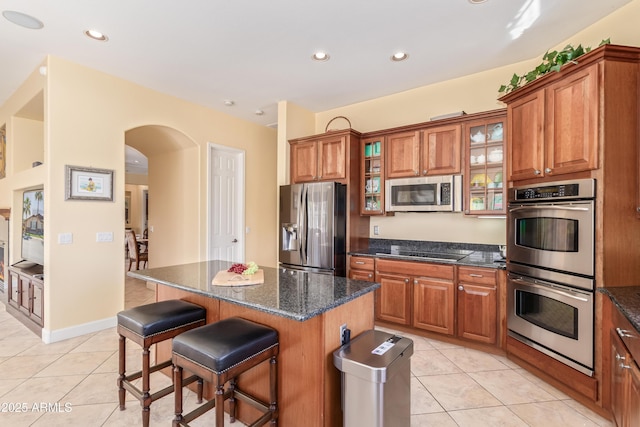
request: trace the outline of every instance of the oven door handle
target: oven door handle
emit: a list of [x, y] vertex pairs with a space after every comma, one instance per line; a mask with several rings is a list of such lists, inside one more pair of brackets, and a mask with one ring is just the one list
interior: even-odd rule
[[580, 211], [588, 211], [591, 209], [588, 207], [562, 206], [563, 205], [545, 205], [543, 206], [522, 206], [509, 209], [509, 212], [525, 211], [530, 210], [544, 210], [553, 209], [557, 210]]
[[[539, 280], [535, 283], [532, 282], [521, 277], [516, 277], [509, 275], [511, 281], [519, 283], [523, 283], [528, 286], [538, 289], [545, 290], [570, 298], [584, 302], [589, 302], [588, 298], [582, 297], [580, 293], [575, 293], [559, 289], [559, 288], [552, 283]], [[544, 283], [544, 285], [537, 284]]]

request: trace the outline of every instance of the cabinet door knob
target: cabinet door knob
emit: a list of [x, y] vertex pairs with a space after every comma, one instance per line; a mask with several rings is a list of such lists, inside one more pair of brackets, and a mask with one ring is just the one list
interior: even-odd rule
[[550, 173], [553, 171], [549, 168], [545, 168], [545, 173]]
[[423, 171], [423, 175], [426, 175], [427, 174], [427, 170], [425, 168]]
[[458, 290], [463, 291], [464, 289], [465, 288], [461, 285], [459, 285], [458, 288]]
[[369, 273], [368, 276], [368, 278], [372, 278], [373, 277], [372, 273]]
[[534, 175], [540, 175], [541, 173], [541, 171], [539, 170], [534, 170]]
[[409, 280], [407, 277], [404, 281], [406, 282], [404, 283], [408, 283], [409, 281]]

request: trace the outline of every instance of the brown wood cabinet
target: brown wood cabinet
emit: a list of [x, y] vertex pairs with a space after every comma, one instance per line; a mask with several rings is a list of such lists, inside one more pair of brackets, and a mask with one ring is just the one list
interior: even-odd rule
[[41, 328], [44, 323], [44, 308], [43, 291], [44, 285], [42, 280], [37, 278], [33, 277], [34, 272], [27, 269], [21, 269], [14, 267], [10, 267], [8, 271], [9, 275], [8, 296], [8, 304], [15, 309], [25, 317], [36, 323]]
[[596, 169], [598, 164], [599, 83], [598, 76], [598, 63], [588, 67], [525, 96], [509, 102], [507, 110], [509, 135], [508, 163], [509, 177], [512, 181], [574, 173]]
[[377, 259], [376, 264], [375, 281], [380, 283], [381, 287], [375, 291], [375, 315], [376, 319], [395, 323], [403, 325], [411, 325], [412, 301], [412, 278], [405, 267], [412, 267], [411, 263], [396, 261]]
[[614, 305], [609, 298], [604, 297], [604, 307], [603, 336], [606, 365], [603, 380], [603, 406], [611, 411], [617, 426], [622, 427], [640, 426], [640, 370], [638, 366], [638, 360], [640, 360], [640, 334], [623, 314]]
[[469, 339], [490, 344], [496, 344], [498, 332], [497, 289], [496, 270], [487, 268], [465, 267], [460, 266], [458, 270], [457, 321], [457, 335], [463, 338]]
[[429, 271], [424, 272], [426, 277], [418, 277], [414, 278], [414, 307], [413, 326], [417, 328], [449, 335], [454, 335], [455, 331], [455, 286], [453, 280], [454, 273], [453, 266], [435, 265], [429, 265]]
[[451, 125], [429, 128], [421, 132], [422, 140], [422, 156], [421, 154], [422, 175], [435, 175], [458, 174], [461, 172], [461, 149], [462, 145], [461, 136], [461, 130], [462, 126], [459, 124], [451, 124]]
[[465, 123], [463, 133], [465, 141], [466, 155], [465, 173], [463, 174], [464, 184], [464, 212], [468, 215], [506, 215], [506, 209], [505, 160], [506, 114], [503, 112], [499, 112], [492, 117]]
[[361, 140], [360, 152], [361, 158], [360, 163], [361, 167], [360, 180], [360, 212], [364, 215], [380, 215], [385, 213], [384, 198], [385, 188], [384, 141], [384, 136], [370, 138]]
[[420, 173], [420, 131], [407, 131], [388, 135], [386, 137], [386, 178], [392, 178], [418, 176]]
[[298, 183], [320, 181], [329, 181], [346, 182], [350, 161], [350, 150], [351, 144], [358, 144], [357, 135], [350, 132], [340, 131], [333, 131], [325, 134], [290, 141], [291, 157], [291, 183]]
[[458, 174], [461, 170], [461, 124], [451, 124], [435, 127], [431, 127], [417, 131], [410, 131], [387, 135], [387, 168], [386, 177], [391, 178], [453, 174]]
[[365, 257], [350, 256], [349, 266], [350, 264], [349, 273], [349, 277], [350, 279], [366, 281], [373, 282], [375, 275], [374, 265], [375, 263], [375, 258]]

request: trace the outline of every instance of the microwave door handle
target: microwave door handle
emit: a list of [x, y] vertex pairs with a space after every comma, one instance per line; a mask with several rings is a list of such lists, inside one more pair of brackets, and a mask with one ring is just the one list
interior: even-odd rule
[[589, 211], [589, 208], [585, 207], [560, 206], [557, 205], [551, 205], [547, 206], [525, 206], [517, 207], [509, 209], [509, 212], [514, 212], [532, 210], [545, 210], [552, 209], [557, 210], [580, 211]]
[[553, 283], [547, 282], [541, 280], [537, 280], [538, 283], [543, 283], [546, 285], [540, 285], [524, 279], [520, 277], [515, 277], [511, 276], [510, 279], [511, 281], [519, 283], [523, 283], [528, 286], [538, 289], [545, 290], [564, 296], [570, 298], [584, 302], [588, 302], [588, 298], [582, 297], [578, 294], [558, 289]]

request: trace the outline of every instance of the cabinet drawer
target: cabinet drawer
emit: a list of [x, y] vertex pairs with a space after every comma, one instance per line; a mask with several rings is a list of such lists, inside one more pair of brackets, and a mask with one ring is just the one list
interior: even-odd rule
[[633, 327], [629, 321], [619, 310], [614, 307], [613, 314], [613, 326], [614, 332], [620, 337], [631, 354], [632, 358], [638, 363], [640, 360], [640, 335], [637, 330]]
[[424, 277], [445, 279], [450, 280], [454, 280], [454, 265], [449, 265], [433, 264], [420, 262], [400, 261], [381, 259], [376, 260], [376, 271], [380, 273], [382, 272], [400, 274], [415, 277]]
[[375, 259], [370, 257], [364, 257], [350, 256], [350, 268], [353, 269], [372, 271], [374, 270], [374, 263]]
[[470, 282], [480, 284], [485, 284], [495, 286], [496, 284], [496, 270], [492, 269], [481, 268], [467, 267], [459, 267], [458, 272], [458, 282]]

